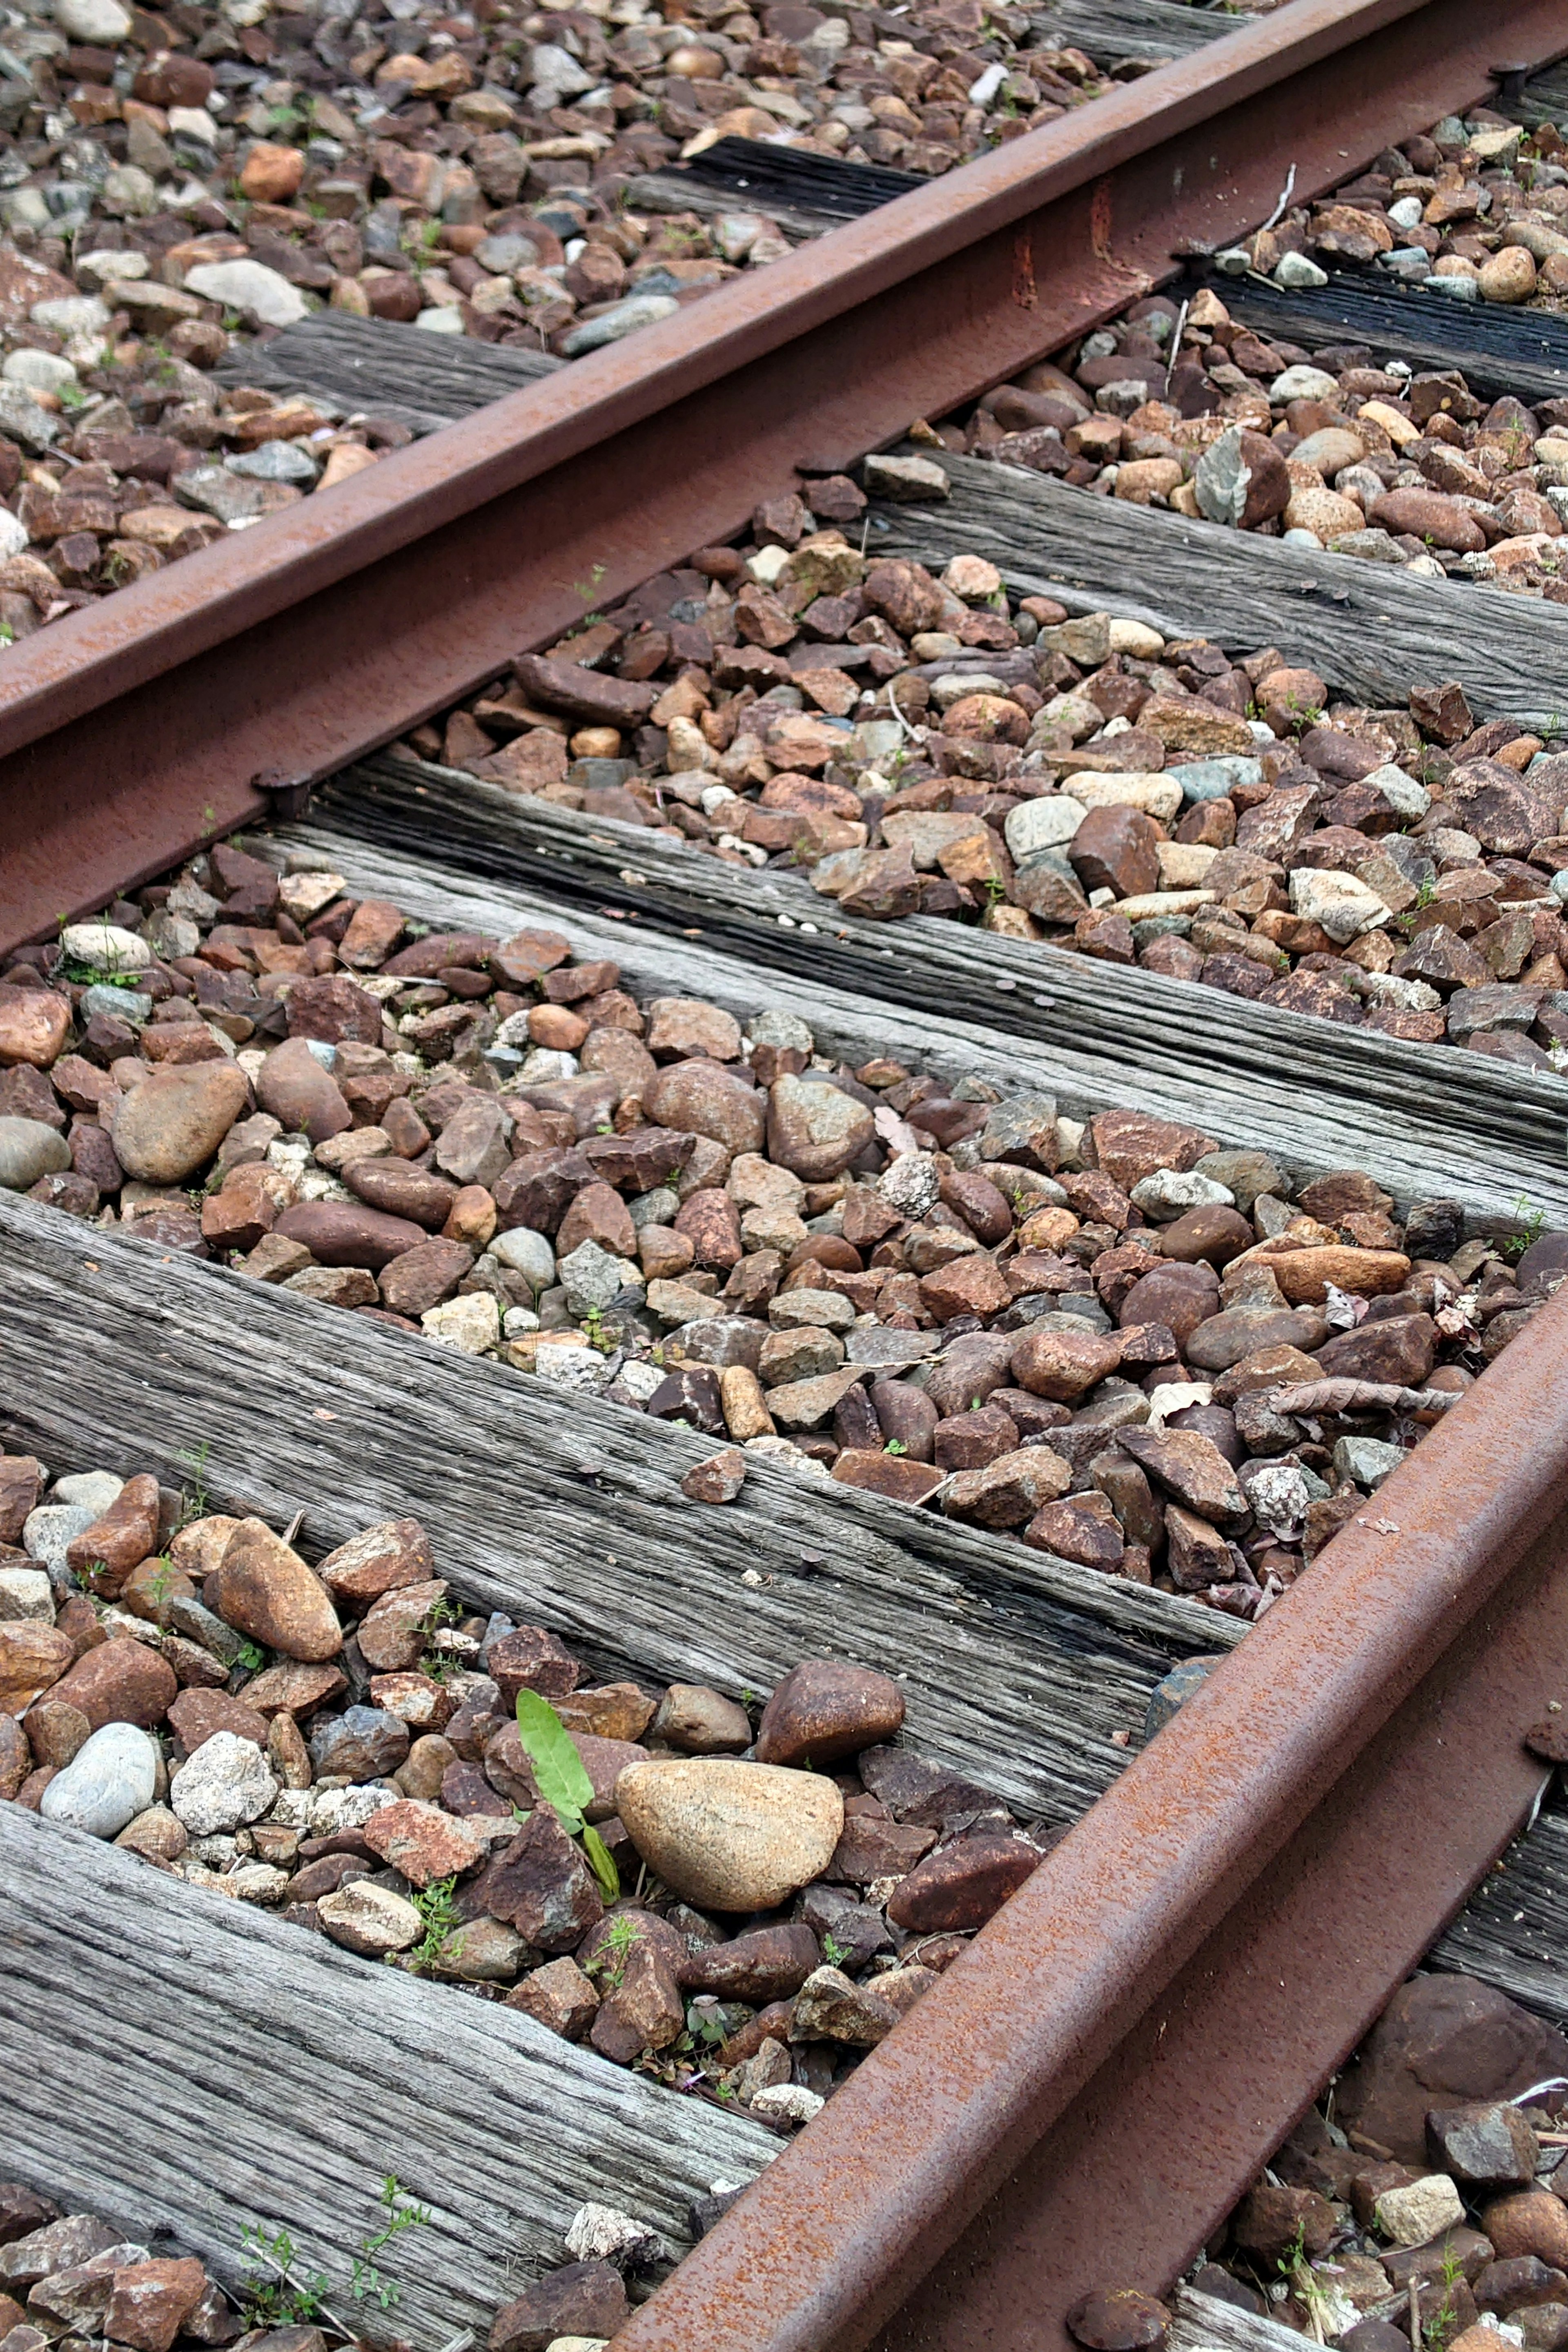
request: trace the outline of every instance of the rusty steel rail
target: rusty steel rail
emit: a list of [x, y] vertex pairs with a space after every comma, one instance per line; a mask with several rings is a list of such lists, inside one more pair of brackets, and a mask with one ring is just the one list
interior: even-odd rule
[[1543, 1777], [1520, 1736], [1568, 1685], [1568, 1397], [1558, 1373], [1568, 1332], [1568, 1293], [1551, 1303], [1128, 1770], [616, 2340], [624, 2352], [1041, 2352], [1068, 2345], [1062, 2315], [1084, 2292], [1110, 2284], [1164, 2290], [1193, 2256], [1523, 1821]]
[[1271, 211], [1289, 164], [1301, 198], [1328, 188], [1390, 142], [1486, 94], [1497, 64], [1544, 60], [1563, 46], [1561, 0], [1293, 0], [1283, 9], [921, 189], [308, 500], [37, 633], [0, 663], [0, 950], [50, 929], [259, 813], [258, 773], [320, 777], [406, 730], [580, 614], [575, 582], [592, 576], [610, 600], [697, 546], [738, 530], [759, 499], [793, 486], [797, 464], [833, 470], [1049, 352], [1171, 275], [1177, 248], [1228, 243]]

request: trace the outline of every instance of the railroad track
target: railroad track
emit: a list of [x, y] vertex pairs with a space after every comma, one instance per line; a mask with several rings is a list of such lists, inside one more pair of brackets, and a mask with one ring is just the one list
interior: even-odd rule
[[[1273, 1434], [1345, 1482], [1331, 1542], [1208, 1581], [1151, 1583], [1124, 1495], [1111, 1577], [953, 1494], [880, 1473], [826, 1481], [819, 1465], [866, 1450], [870, 1381], [918, 1360], [907, 1307], [863, 1359], [835, 1338], [847, 1386], [769, 1433], [722, 1508], [696, 1498], [714, 1440], [740, 1433], [702, 1353], [684, 1407], [576, 1370], [504, 1288], [418, 1302], [317, 1242], [316, 1286], [210, 1265], [205, 1225], [156, 1182], [145, 1235], [82, 1219], [86, 1195], [0, 1201], [0, 1331], [21, 1366], [0, 1420], [11, 1453], [177, 1488], [199, 1429], [210, 1509], [266, 1521], [316, 1561], [378, 1519], [418, 1519], [464, 1620], [522, 1620], [564, 1640], [602, 1683], [768, 1690], [804, 1658], [842, 1657], [901, 1686], [909, 1748], [1031, 1826], [1030, 1875], [864, 2063], [817, 2076], [834, 2095], [786, 2149], [762, 2118], [610, 2065], [496, 2000], [482, 2008], [8, 1806], [7, 1979], [26, 2052], [0, 2168], [150, 2241], [155, 2222], [233, 2286], [242, 2221], [286, 2231], [337, 2272], [363, 2242], [363, 2176], [395, 2170], [433, 2211], [404, 2257], [400, 2326], [434, 2348], [557, 2260], [579, 2205], [621, 2205], [680, 2252], [715, 2181], [749, 2191], [615, 2334], [627, 2347], [1055, 2345], [1071, 2305], [1107, 2284], [1169, 2290], [1440, 1931], [1435, 1959], [1564, 2021], [1568, 1991], [1549, 1945], [1561, 1886], [1555, 1816], [1524, 1837], [1500, 1885], [1463, 1906], [1540, 1802], [1545, 1768], [1521, 1743], [1568, 1681], [1561, 1507], [1564, 1423], [1550, 1237], [1568, 1229], [1560, 1076], [1193, 991], [1183, 982], [918, 916], [894, 928], [831, 908], [803, 877], [708, 859], [616, 818], [521, 798], [426, 758], [374, 757], [580, 619], [582, 574], [606, 607], [812, 475], [833, 475], [1088, 331], [1173, 273], [1176, 247], [1232, 245], [1275, 209], [1285, 156], [1312, 194], [1487, 91], [1499, 40], [1533, 65], [1562, 45], [1549, 9], [1520, 5], [1480, 36], [1459, 7], [1293, 4], [858, 222], [664, 325], [490, 403], [348, 484], [37, 635], [5, 656], [5, 943], [13, 952], [131, 894], [239, 827], [261, 873], [308, 885], [267, 975], [331, 972], [334, 906], [391, 906], [402, 929], [479, 944], [382, 1000], [415, 1024], [494, 992], [494, 944], [546, 934], [637, 1009], [667, 995], [816, 1053], [823, 1071], [925, 1073], [935, 1086], [877, 1110], [882, 1153], [960, 1149], [1022, 1097], [1071, 1179], [1084, 1127], [1103, 1176], [1123, 1120], [1149, 1150], [1267, 1153], [1290, 1205], [1348, 1168], [1378, 1202], [1305, 1302], [1399, 1292], [1420, 1318], [1463, 1294], [1496, 1315], [1502, 1248], [1545, 1269], [1483, 1351], [1458, 1320], [1458, 1404], [1321, 1402]], [[1366, 576], [1337, 556], [1208, 540], [1179, 523], [948, 454], [942, 506], [874, 505], [865, 526], [903, 562], [984, 554], [1011, 591], [1241, 646], [1268, 635], [1368, 702], [1428, 681], [1457, 586]], [[1457, 664], [1476, 717], [1531, 720], [1561, 643], [1552, 605], [1515, 600]], [[1168, 2340], [1266, 2349], [1279, 2328], [1181, 2289]], [[201, 1005], [239, 1049], [272, 1046], [285, 989]], [[1477, 1244], [1450, 1289], [1398, 1251], [1415, 1215]], [[427, 1345], [467, 1296], [492, 1299], [491, 1357]], [[1149, 1705], [1174, 1667], [1225, 1658], [1138, 1756]], [[1018, 1297], [1074, 1298], [1084, 1329], [1115, 1325], [1084, 1261]], [[1084, 1541], [1097, 1439], [1072, 1445], [1059, 1542]], [[205, 968], [254, 978], [266, 888]], [[284, 2168], [264, 2101], [287, 2071], [305, 2162]], [[462, 1042], [488, 1089], [524, 1084], [523, 1051]], [[144, 2029], [118, 2045], [78, 2030], [83, 2003]], [[1394, 609], [1398, 631], [1373, 655], [1363, 622]], [[1412, 1449], [1384, 1486], [1388, 1432]]]

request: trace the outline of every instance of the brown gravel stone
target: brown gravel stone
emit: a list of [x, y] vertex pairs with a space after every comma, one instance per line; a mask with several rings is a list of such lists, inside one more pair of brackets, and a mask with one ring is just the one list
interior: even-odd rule
[[816, 1769], [893, 1738], [903, 1723], [905, 1707], [902, 1691], [891, 1678], [866, 1668], [828, 1661], [807, 1661], [796, 1665], [773, 1689], [757, 1729], [755, 1753], [761, 1763], [791, 1766], [807, 1763]]
[[205, 1604], [246, 1636], [290, 1658], [315, 1663], [336, 1656], [342, 1646], [342, 1632], [324, 1588], [304, 1561], [258, 1519], [242, 1519], [232, 1533], [219, 1566], [207, 1579], [204, 1590]]
[[[137, 1640], [110, 1640], [85, 1653], [53, 1686], [54, 1698], [79, 1709], [95, 1731], [109, 1722], [130, 1722], [148, 1728], [162, 1721], [179, 1691], [175, 1674], [163, 1658]], [[0, 1625], [0, 1635], [9, 1630]]]

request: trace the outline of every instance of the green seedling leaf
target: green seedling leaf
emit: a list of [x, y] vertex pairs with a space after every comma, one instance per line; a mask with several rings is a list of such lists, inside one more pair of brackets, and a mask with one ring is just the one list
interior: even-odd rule
[[536, 1693], [523, 1686], [516, 1695], [516, 1718], [520, 1739], [531, 1765], [541, 1799], [555, 1811], [569, 1836], [583, 1832], [584, 1811], [594, 1799], [594, 1787], [572, 1738], [553, 1707]]
[[583, 1850], [607, 1904], [619, 1898], [621, 1887], [617, 1865], [596, 1828], [584, 1823], [582, 1832]]

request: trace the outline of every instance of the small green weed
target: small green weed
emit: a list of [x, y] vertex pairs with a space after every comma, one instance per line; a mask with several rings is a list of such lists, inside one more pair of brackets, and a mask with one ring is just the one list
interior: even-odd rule
[[1533, 1205], [1527, 1195], [1521, 1192], [1514, 1203], [1514, 1215], [1519, 1222], [1515, 1231], [1499, 1242], [1500, 1253], [1510, 1263], [1517, 1263], [1541, 1236], [1545, 1225], [1545, 1212]]
[[425, 1927], [425, 1936], [408, 1953], [406, 1965], [412, 1972], [430, 1974], [447, 1939], [459, 1923], [453, 1900], [456, 1879], [454, 1874], [416, 1892], [410, 1898]]
[[607, 1903], [617, 1899], [621, 1891], [617, 1865], [596, 1829], [585, 1820], [585, 1810], [594, 1801], [594, 1787], [574, 1741], [554, 1708], [536, 1693], [524, 1686], [518, 1691], [515, 1705], [519, 1738], [531, 1763], [541, 1800], [553, 1810], [567, 1835], [580, 1840], [582, 1850]]

